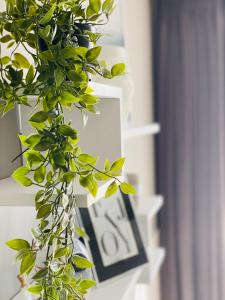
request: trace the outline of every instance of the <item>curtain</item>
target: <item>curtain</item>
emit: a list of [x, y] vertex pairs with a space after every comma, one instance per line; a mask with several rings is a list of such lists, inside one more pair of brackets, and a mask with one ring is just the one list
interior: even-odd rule
[[225, 194], [225, 132], [224, 55], [224, 13], [223, 8], [219, 1], [211, 0], [205, 1], [189, 0], [158, 0], [156, 5], [155, 40], [155, 107], [157, 119], [162, 129], [157, 141], [157, 191], [165, 196], [165, 206], [160, 216], [161, 236], [161, 242], [167, 251], [167, 257], [162, 272], [162, 300], [225, 300]]

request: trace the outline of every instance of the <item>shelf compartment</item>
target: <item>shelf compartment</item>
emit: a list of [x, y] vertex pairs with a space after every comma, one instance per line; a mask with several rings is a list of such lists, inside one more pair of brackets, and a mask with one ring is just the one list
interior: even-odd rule
[[[77, 130], [79, 139], [79, 145], [84, 153], [89, 153], [94, 156], [99, 157], [97, 164], [98, 168], [102, 169], [104, 166], [105, 158], [112, 162], [122, 156], [122, 138], [121, 133], [120, 102], [120, 98], [115, 98], [112, 100], [107, 98], [101, 101], [96, 105], [96, 109], [101, 113], [97, 114], [87, 114], [88, 118], [86, 126], [83, 125], [83, 116], [79, 110], [65, 110], [64, 114], [67, 121], [71, 121], [71, 125]], [[31, 114], [33, 108], [25, 106], [20, 106], [20, 132], [26, 136], [34, 132], [34, 130], [27, 120]]]

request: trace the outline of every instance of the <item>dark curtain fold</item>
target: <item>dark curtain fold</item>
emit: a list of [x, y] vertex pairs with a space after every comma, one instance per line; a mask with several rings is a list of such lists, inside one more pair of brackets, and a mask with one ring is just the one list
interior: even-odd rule
[[157, 172], [158, 192], [165, 196], [165, 205], [160, 218], [162, 244], [167, 250], [167, 258], [162, 273], [162, 300], [225, 300], [225, 236], [225, 194], [224, 190], [225, 180], [225, 149], [224, 145], [225, 129], [224, 58], [225, 54], [224, 45], [224, 10], [219, 1], [176, 0], [166, 1], [158, 0], [155, 36], [155, 88], [157, 121], [161, 124], [162, 130], [157, 142]]

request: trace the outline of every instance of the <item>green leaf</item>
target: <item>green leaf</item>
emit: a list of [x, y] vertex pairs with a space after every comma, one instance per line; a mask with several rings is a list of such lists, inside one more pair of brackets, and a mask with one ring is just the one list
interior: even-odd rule
[[68, 76], [70, 80], [76, 82], [76, 83], [80, 83], [84, 81], [84, 79], [78, 72], [74, 70], [70, 70], [68, 73]]
[[85, 279], [80, 283], [79, 287], [86, 290], [91, 288], [95, 286], [96, 285], [96, 281], [89, 279]]
[[99, 47], [95, 47], [87, 51], [86, 56], [86, 58], [88, 62], [92, 62], [96, 60], [99, 56], [101, 52], [102, 48], [103, 47], [97, 46]]
[[43, 289], [43, 286], [41, 285], [35, 285], [30, 287], [26, 290], [33, 294], [35, 294], [39, 295]]
[[22, 68], [19, 63], [18, 61], [14, 60], [12, 60], [12, 65], [17, 69], [18, 69]]
[[19, 250], [16, 255], [16, 261], [20, 261], [24, 258], [23, 257], [27, 256], [25, 255], [30, 252], [30, 248], [25, 248], [20, 250]]
[[124, 74], [125, 72], [125, 64], [123, 63], [118, 63], [120, 64], [116, 64], [112, 67], [111, 72], [112, 76], [119, 76]]
[[26, 84], [31, 84], [34, 78], [34, 69], [33, 65], [30, 65], [29, 69], [27, 73], [26, 77], [25, 81], [26, 79]]
[[76, 47], [76, 52], [77, 56], [83, 59], [84, 59], [88, 50], [88, 48], [84, 47], [78, 47], [77, 49]]
[[126, 194], [136, 194], [136, 190], [131, 184], [124, 182], [120, 184], [120, 187], [123, 193]]
[[49, 25], [45, 26], [44, 28], [40, 28], [38, 31], [38, 33], [42, 39], [46, 41], [48, 44], [51, 30], [51, 26]]
[[10, 61], [10, 57], [8, 56], [4, 56], [0, 58], [0, 63], [3, 65], [5, 65], [9, 63]]
[[24, 175], [27, 175], [29, 171], [27, 167], [20, 167], [14, 171], [12, 175], [12, 178], [18, 182], [19, 183], [27, 187], [31, 185], [32, 185], [32, 180]]
[[0, 39], [1, 44], [2, 43], [6, 43], [12, 40], [12, 36], [8, 34], [6, 35], [1, 38]]
[[89, 18], [96, 14], [94, 10], [93, 12], [93, 10], [89, 5], [86, 10], [86, 14], [87, 18]]
[[64, 256], [68, 256], [71, 252], [71, 249], [68, 247], [63, 247], [65, 248], [61, 248], [57, 250], [56, 251], [54, 255], [54, 258], [59, 258]]
[[94, 104], [98, 103], [99, 100], [98, 97], [88, 94], [83, 95], [81, 96], [81, 100], [87, 105], [96, 105]]
[[55, 151], [52, 155], [53, 160], [56, 166], [60, 167], [65, 166], [66, 160], [65, 162], [65, 158], [63, 154], [64, 153], [62, 153], [58, 151], [56, 153]]
[[105, 194], [105, 198], [107, 198], [111, 196], [117, 192], [118, 188], [116, 181], [113, 181], [108, 187]]
[[62, 178], [64, 182], [68, 183], [68, 184], [72, 182], [72, 181], [75, 177], [75, 174], [71, 172], [67, 172], [63, 174]]
[[48, 268], [46, 268], [48, 267], [44, 268], [39, 271], [32, 277], [34, 280], [38, 280], [46, 276], [48, 272]]
[[[51, 149], [51, 147], [54, 142], [54, 140], [52, 138], [48, 137], [42, 137], [39, 143], [34, 146], [34, 149], [38, 151], [45, 151], [49, 149], [50, 147]], [[34, 124], [38, 124], [40, 123], [36, 123]]]
[[93, 177], [92, 178], [92, 179], [89, 183], [88, 188], [89, 192], [95, 197], [96, 197], [98, 190], [98, 185], [96, 181], [95, 181]]
[[18, 135], [20, 140], [21, 144], [25, 146], [28, 146], [26, 142], [27, 137], [23, 135]]
[[33, 150], [28, 150], [24, 155], [25, 159], [26, 157], [27, 163], [29, 168], [32, 168], [34, 166], [40, 166], [44, 161], [45, 160], [43, 155], [40, 154], [40, 152]]
[[84, 163], [85, 164], [96, 164], [97, 160], [98, 159], [88, 154], [80, 154], [78, 158], [80, 162]]
[[46, 121], [48, 117], [48, 113], [44, 111], [40, 111], [36, 113], [29, 119], [30, 122], [41, 123]]
[[69, 59], [76, 58], [77, 56], [76, 48], [75, 48], [71, 46], [67, 46], [67, 47], [63, 49], [61, 53], [62, 55], [65, 59]]
[[76, 103], [80, 101], [80, 98], [75, 96], [69, 92], [65, 91], [60, 94], [61, 100], [60, 102], [63, 104], [66, 103], [64, 104], [69, 103]]
[[39, 201], [44, 195], [45, 191], [44, 190], [40, 190], [36, 193], [35, 198], [35, 202]]
[[16, 62], [19, 64], [20, 68], [25, 68], [29, 69], [30, 68], [30, 64], [28, 60], [27, 60], [25, 56], [24, 56], [20, 53], [14, 53], [14, 57]]
[[79, 227], [76, 227], [75, 230], [76, 234], [81, 237], [84, 238], [85, 238], [89, 240], [89, 237], [85, 231], [85, 230]]
[[92, 10], [96, 13], [98, 13], [100, 11], [101, 7], [101, 0], [89, 0], [89, 5]]
[[105, 181], [109, 179], [109, 178], [110, 177], [105, 174], [98, 172], [96, 173], [95, 174], [95, 179], [99, 181]]
[[46, 218], [50, 215], [52, 206], [51, 204], [45, 204], [41, 206], [38, 211], [37, 215], [37, 219]]
[[27, 167], [22, 167], [24, 166], [20, 167], [13, 172], [12, 177], [14, 178], [19, 176], [23, 176], [28, 174], [29, 170]]
[[105, 162], [104, 167], [104, 169], [107, 173], [110, 169], [110, 164], [108, 159], [106, 159]]
[[24, 256], [21, 262], [20, 269], [20, 273], [21, 275], [27, 273], [25, 274], [29, 274], [33, 268], [33, 267], [35, 263], [36, 255], [34, 253], [30, 252]]
[[77, 268], [83, 269], [92, 268], [94, 267], [93, 263], [91, 262], [86, 258], [82, 257], [78, 255], [75, 255], [73, 258], [73, 262]]
[[42, 60], [51, 60], [49, 61], [54, 60], [54, 58], [53, 53], [49, 50], [45, 50], [47, 51], [44, 51], [40, 53], [39, 54], [39, 58]]
[[56, 8], [56, 3], [54, 3], [50, 9], [40, 21], [40, 25], [41, 23], [42, 25], [47, 23], [52, 19], [54, 12]]
[[7, 242], [6, 241], [6, 245], [10, 248], [17, 251], [24, 249], [30, 248], [30, 244], [25, 240], [21, 239], [13, 239], [15, 240], [11, 240]]
[[80, 181], [80, 185], [86, 188], [90, 185], [93, 179], [92, 175], [87, 175], [89, 176], [80, 176], [79, 183]]
[[74, 140], [78, 139], [77, 138], [77, 134], [76, 130], [71, 127], [71, 126], [63, 124], [64, 125], [60, 125], [59, 128], [59, 133], [63, 135], [63, 136], [67, 136], [72, 138]]
[[35, 170], [34, 175], [34, 180], [38, 183], [42, 183], [44, 181], [46, 173], [46, 169], [45, 166], [43, 166], [39, 167], [39, 168]]
[[36, 134], [32, 135], [31, 135], [28, 137], [20, 135], [19, 136], [20, 140], [23, 145], [28, 147], [31, 148], [35, 147], [40, 141], [41, 137], [40, 135]]
[[60, 87], [63, 82], [65, 78], [64, 74], [61, 70], [57, 69], [56, 69], [54, 73], [55, 82], [56, 86], [56, 88]]
[[23, 176], [19, 176], [21, 177], [14, 177], [15, 180], [22, 185], [26, 187], [28, 187], [32, 185], [33, 183], [31, 179], [27, 177]]
[[25, 5], [24, 0], [16, 0], [16, 7], [18, 10], [19, 11], [23, 13], [24, 11]]
[[120, 158], [114, 162], [113, 163], [110, 169], [112, 171], [120, 171], [122, 169], [125, 162], [125, 158]]
[[14, 47], [15, 42], [16, 41], [13, 41], [9, 43], [7, 47], [7, 49], [10, 49], [13, 45]]
[[106, 0], [103, 2], [102, 9], [103, 13], [107, 14], [111, 14], [115, 6], [115, 4], [114, 0]]

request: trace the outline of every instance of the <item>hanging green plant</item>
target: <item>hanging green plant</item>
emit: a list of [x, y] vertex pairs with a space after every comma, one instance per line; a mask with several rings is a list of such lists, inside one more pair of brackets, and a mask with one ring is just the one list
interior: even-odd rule
[[[32, 125], [34, 133], [28, 136], [20, 135], [20, 141], [25, 148], [23, 152], [26, 164], [14, 171], [13, 178], [19, 183], [27, 187], [33, 185], [39, 187], [34, 200], [37, 213], [38, 227], [32, 230], [32, 242], [21, 239], [15, 239], [7, 242], [8, 247], [18, 252], [16, 257], [20, 264], [20, 276], [28, 276], [28, 281], [33, 283], [28, 289], [31, 293], [38, 295], [39, 299], [83, 299], [88, 289], [95, 285], [92, 280], [77, 278], [74, 274], [74, 269], [84, 269], [94, 267], [88, 259], [75, 255], [74, 250], [74, 232], [85, 238], [86, 234], [82, 229], [76, 226], [74, 210], [76, 206], [76, 191], [73, 184], [75, 179], [95, 197], [97, 193], [99, 182], [113, 180], [106, 192], [106, 198], [116, 193], [119, 187], [125, 193], [135, 193], [134, 188], [128, 183], [120, 182], [121, 169], [124, 163], [124, 157], [110, 164], [107, 159], [104, 170], [99, 170], [96, 165], [98, 159], [87, 153], [83, 153], [79, 146], [78, 133], [64, 117], [64, 110], [69, 109], [77, 109], [83, 112], [90, 112], [95, 113], [95, 106], [98, 102], [98, 98], [93, 95], [93, 91], [89, 86], [90, 75], [98, 74], [108, 79], [125, 74], [125, 64], [114, 65], [110, 71], [97, 60], [102, 48], [95, 45], [102, 34], [92, 31], [93, 26], [106, 23], [115, 6], [113, 0], [105, 0], [102, 4], [101, 0], [67, 0], [63, 1], [47, 0], [6, 0], [6, 10], [0, 14], [0, 92], [1, 102], [0, 110], [3, 115], [18, 105], [32, 106], [29, 96], [36, 96], [36, 102], [35, 107], [41, 108], [33, 114], [28, 121]], [[46, 252], [45, 259], [40, 267], [37, 263], [38, 254]], [[7, 56], [1, 55], [3, 43], [8, 52]], [[91, 48], [82, 46], [86, 40]]]

